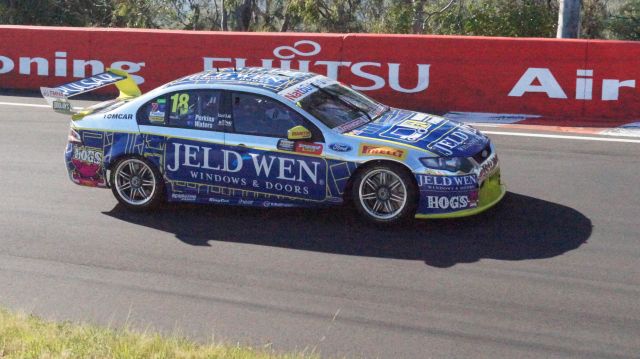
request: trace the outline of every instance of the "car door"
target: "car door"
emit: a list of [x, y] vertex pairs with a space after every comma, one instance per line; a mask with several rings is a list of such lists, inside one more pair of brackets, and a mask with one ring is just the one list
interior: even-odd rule
[[139, 109], [137, 116], [140, 130], [144, 138], [146, 157], [157, 157], [158, 166], [163, 172], [167, 187], [169, 199], [179, 201], [190, 201], [207, 202], [217, 192], [216, 187], [216, 163], [221, 163], [223, 155], [225, 126], [230, 125], [231, 114], [227, 113], [222, 105], [222, 92], [215, 90], [186, 90], [167, 93], [148, 102]]
[[[326, 198], [327, 163], [323, 158], [325, 143], [321, 132], [294, 109], [271, 97], [242, 92], [230, 92], [232, 120], [232, 126], [228, 127], [225, 139], [225, 144], [229, 150], [235, 152], [242, 162], [241, 168], [236, 168], [238, 175], [247, 180], [247, 185], [241, 188], [245, 191], [235, 191], [234, 196], [254, 202], [259, 201], [272, 204], [306, 201], [313, 202], [323, 202]], [[299, 141], [288, 140], [288, 131], [297, 126], [303, 126], [312, 132], [312, 138]]]

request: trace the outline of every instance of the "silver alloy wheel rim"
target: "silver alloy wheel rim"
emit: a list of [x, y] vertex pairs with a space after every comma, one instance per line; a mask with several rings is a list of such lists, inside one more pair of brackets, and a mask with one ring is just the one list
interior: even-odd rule
[[362, 180], [359, 187], [359, 199], [362, 206], [367, 213], [376, 219], [387, 220], [396, 217], [405, 207], [407, 203], [407, 189], [405, 184], [399, 176], [391, 171], [383, 169], [377, 169], [366, 174]]
[[154, 196], [156, 189], [156, 181], [154, 173], [148, 164], [138, 159], [133, 158], [122, 161], [117, 167], [115, 173], [115, 187], [117, 192], [122, 199], [130, 205], [139, 206], [148, 203]]

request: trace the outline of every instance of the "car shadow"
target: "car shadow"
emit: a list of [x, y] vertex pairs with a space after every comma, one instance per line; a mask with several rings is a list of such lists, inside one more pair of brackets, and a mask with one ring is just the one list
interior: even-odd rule
[[142, 213], [130, 211], [120, 204], [104, 214], [128, 222], [175, 234], [176, 238], [187, 244], [198, 246], [208, 246], [210, 241], [235, 242], [347, 255], [424, 261], [428, 265], [436, 267], [450, 267], [458, 263], [472, 263], [484, 258], [502, 260], [518, 260], [550, 258], [577, 248], [589, 238], [592, 232], [592, 222], [578, 211], [562, 205], [519, 194], [508, 192], [502, 202], [488, 211], [472, 217], [443, 220], [415, 220], [400, 226], [388, 228], [373, 226], [361, 220], [352, 208], [342, 207], [315, 209], [273, 208], [268, 209], [221, 206], [208, 206], [177, 204], [167, 204], [152, 212]]

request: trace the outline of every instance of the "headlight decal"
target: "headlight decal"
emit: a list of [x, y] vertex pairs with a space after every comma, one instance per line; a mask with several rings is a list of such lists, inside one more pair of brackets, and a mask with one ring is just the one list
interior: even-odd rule
[[456, 172], [460, 171], [465, 172], [469, 172], [473, 169], [473, 165], [467, 158], [463, 157], [433, 157], [431, 158], [420, 158], [421, 163], [426, 167], [430, 169], [445, 170], [451, 172]]

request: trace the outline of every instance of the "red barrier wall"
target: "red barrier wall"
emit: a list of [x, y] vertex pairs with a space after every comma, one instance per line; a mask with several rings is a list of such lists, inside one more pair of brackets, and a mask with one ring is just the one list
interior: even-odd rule
[[433, 112], [462, 111], [532, 114], [563, 117], [569, 121], [583, 122], [598, 119], [614, 123], [640, 119], [640, 43], [636, 42], [396, 35], [271, 33], [232, 33], [146, 30], [0, 26], [0, 88], [35, 89], [41, 86], [54, 86], [101, 71], [101, 67], [115, 67], [130, 71], [139, 80], [144, 91], [181, 76], [217, 66], [264, 66], [301, 68], [335, 77], [390, 105]]

